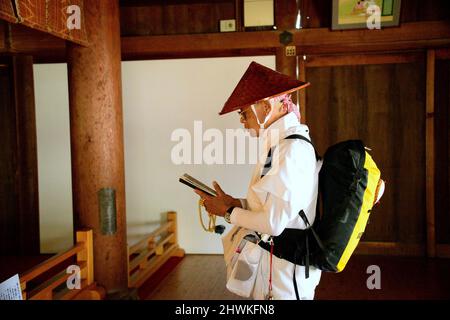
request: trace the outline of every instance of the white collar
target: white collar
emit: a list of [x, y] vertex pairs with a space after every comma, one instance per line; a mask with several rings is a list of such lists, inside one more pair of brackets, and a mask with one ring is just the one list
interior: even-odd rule
[[278, 144], [283, 139], [290, 135], [295, 134], [299, 134], [304, 136], [310, 140], [308, 126], [300, 123], [295, 113], [291, 112], [284, 116], [274, 122], [267, 128], [263, 132], [264, 145], [267, 145], [267, 150]]

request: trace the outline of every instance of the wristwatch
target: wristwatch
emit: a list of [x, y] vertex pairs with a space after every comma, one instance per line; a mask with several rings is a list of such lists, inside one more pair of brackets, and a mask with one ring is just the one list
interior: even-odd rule
[[231, 206], [233, 207], [228, 208], [226, 214], [225, 212], [224, 218], [226, 222], [231, 224], [231, 214], [233, 210], [235, 207], [236, 206]]

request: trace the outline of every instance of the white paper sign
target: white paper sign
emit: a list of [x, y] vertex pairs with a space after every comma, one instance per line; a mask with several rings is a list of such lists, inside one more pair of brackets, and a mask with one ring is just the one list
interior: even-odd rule
[[22, 294], [19, 277], [17, 273], [16, 275], [7, 280], [2, 283], [0, 283], [0, 300], [23, 300], [22, 298]]

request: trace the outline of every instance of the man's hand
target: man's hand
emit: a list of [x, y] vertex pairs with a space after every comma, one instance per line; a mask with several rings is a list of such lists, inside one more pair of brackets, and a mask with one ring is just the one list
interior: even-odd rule
[[204, 205], [207, 211], [212, 214], [223, 217], [228, 209], [233, 206], [238, 207], [242, 207], [239, 199], [234, 198], [224, 192], [221, 188], [218, 183], [214, 181], [213, 184], [215, 190], [217, 194], [215, 197], [205, 193], [200, 190], [194, 190], [194, 192], [198, 194], [204, 201]]

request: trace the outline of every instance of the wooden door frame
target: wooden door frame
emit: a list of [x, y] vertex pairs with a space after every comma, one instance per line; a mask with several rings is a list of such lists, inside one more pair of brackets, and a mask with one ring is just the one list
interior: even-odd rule
[[35, 113], [33, 67], [33, 57], [24, 55], [0, 56], [0, 63], [8, 65], [10, 77], [10, 84], [12, 89], [11, 100], [11, 111], [15, 120], [15, 147], [13, 151], [16, 164], [15, 185], [16, 190], [15, 194], [17, 206], [17, 222], [19, 234], [17, 248], [17, 255], [40, 255], [39, 212], [37, 150], [36, 124]]
[[[433, 94], [432, 100], [430, 96], [430, 103], [433, 102], [433, 112], [434, 108], [435, 99], [434, 101], [435, 88], [434, 84], [435, 76], [434, 72], [435, 60], [450, 60], [450, 48], [439, 49], [433, 50], [433, 53], [430, 53], [428, 57], [430, 65], [432, 63], [433, 70], [432, 79], [430, 74], [429, 84], [430, 83], [430, 95]], [[434, 248], [435, 256], [442, 258], [450, 258], [450, 244], [446, 243], [435, 243]], [[432, 193], [430, 190], [430, 197], [435, 197], [434, 188], [434, 182], [432, 186]], [[433, 156], [433, 163], [431, 163], [434, 170], [435, 160]], [[433, 147], [435, 142], [434, 143], [435, 133], [433, 136]], [[433, 218], [433, 230], [434, 228], [434, 216]], [[435, 234], [434, 239], [435, 241]], [[435, 230], [432, 231], [435, 232]]]
[[[390, 64], [409, 63], [417, 61], [426, 61], [426, 108], [425, 112], [426, 130], [425, 142], [426, 164], [426, 209], [425, 215], [426, 225], [426, 244], [416, 243], [412, 244], [397, 242], [388, 242], [362, 241], [357, 248], [356, 252], [360, 254], [373, 254], [403, 256], [422, 256], [427, 255], [428, 257], [441, 256], [450, 256], [450, 246], [436, 244], [435, 234], [434, 177], [435, 166], [434, 161], [435, 157], [434, 142], [434, 62], [435, 57], [434, 50], [414, 50], [410, 51], [388, 52], [312, 55], [307, 55], [299, 56], [299, 79], [303, 81], [307, 81], [307, 69], [314, 67], [325, 67], [348, 66], [378, 64]], [[306, 122], [307, 116], [307, 110], [306, 92], [300, 92], [300, 101], [304, 107], [302, 111], [302, 119]], [[450, 56], [450, 52], [440, 52], [439, 56]]]

